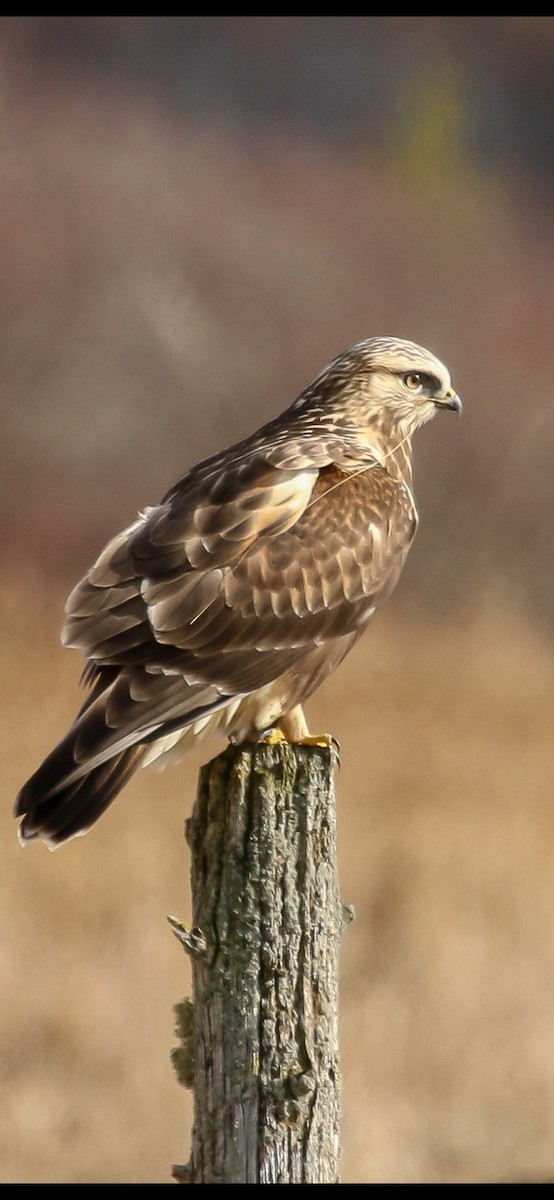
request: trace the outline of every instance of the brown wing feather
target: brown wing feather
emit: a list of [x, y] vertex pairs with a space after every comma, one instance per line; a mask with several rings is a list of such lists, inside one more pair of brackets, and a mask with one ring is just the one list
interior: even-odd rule
[[372, 615], [376, 605], [394, 586], [416, 528], [411, 492], [374, 461], [367, 470], [346, 473], [330, 463], [320, 469], [280, 470], [258, 457], [212, 478], [187, 477], [158, 508], [152, 509], [108, 545], [90, 572], [69, 597], [64, 642], [81, 648], [89, 660], [86, 681], [98, 683], [74, 729], [75, 779], [84, 767], [101, 765], [114, 751], [125, 752], [136, 742], [158, 737], [225, 706], [233, 697], [250, 694], [293, 670], [295, 679], [305, 678], [306, 693], [333, 668]]
[[[265, 469], [256, 508], [252, 474], [245, 492], [228, 480], [221, 494], [225, 513], [217, 515], [196, 497], [203, 520], [185, 510], [184, 494], [174, 496], [175, 517], [155, 509], [108, 546], [91, 572], [70, 597], [65, 641], [81, 647], [98, 668], [87, 672], [89, 683], [99, 672], [107, 686], [92, 695], [75, 730], [76, 773], [80, 763], [101, 764], [117, 747], [119, 751], [221, 708], [233, 697], [257, 690], [290, 670], [306, 672], [306, 692], [334, 666], [334, 643], [346, 647], [369, 620], [378, 601], [394, 587], [416, 526], [410, 493], [376, 464], [368, 471], [347, 475], [329, 465], [314, 478], [302, 471], [297, 478]], [[186, 544], [172, 543], [168, 536], [194, 538], [197, 525], [217, 539], [213, 545], [217, 566], [202, 570], [192, 567]], [[239, 530], [247, 507], [264, 533], [249, 531], [242, 541], [227, 539], [225, 534]], [[141, 560], [149, 558], [151, 577], [129, 576], [137, 567], [136, 540], [140, 542]], [[268, 499], [273, 514], [280, 511], [281, 532], [267, 534]], [[164, 574], [168, 553], [173, 563], [180, 554], [181, 565]], [[161, 557], [155, 558], [155, 542], [164, 547]], [[269, 478], [275, 481], [268, 498]]]
[[[186, 626], [202, 615], [207, 605], [215, 603], [222, 583], [221, 567], [231, 568], [260, 536], [277, 534], [297, 521], [309, 500], [318, 475], [316, 469], [294, 472], [277, 470], [261, 460], [247, 463], [248, 469], [229, 469], [225, 478], [198, 482], [194, 477], [162, 505], [150, 510], [109, 543], [91, 570], [70, 595], [66, 607], [67, 619], [62, 635], [63, 644], [77, 647], [98, 662], [125, 662], [126, 649], [152, 643], [152, 631], [148, 622], [146, 589], [150, 588], [162, 614], [164, 604], [177, 607]], [[120, 646], [122, 657], [118, 658], [116, 647]], [[221, 496], [219, 507], [213, 502]]]
[[[249, 687], [261, 686], [301, 657], [311, 647], [361, 628], [377, 603], [395, 584], [416, 526], [409, 492], [376, 464], [372, 469], [349, 476], [330, 466], [320, 472], [315, 483], [302, 472], [296, 479], [273, 472], [277, 479], [271, 491], [273, 512], [281, 511], [281, 532], [263, 533], [269, 485], [266, 469], [258, 510], [253, 503], [253, 487], [232, 499], [229, 490], [224, 505], [227, 515], [211, 520], [210, 537], [219, 525], [215, 557], [218, 565], [202, 570], [193, 568], [185, 544], [186, 560], [163, 576], [166, 557], [154, 558], [154, 539], [161, 544], [163, 520], [159, 513], [132, 528], [125, 541], [117, 538], [113, 554], [109, 548], [70, 599], [66, 641], [83, 649], [95, 661], [104, 665], [142, 663], [150, 670], [183, 674], [217, 686], [230, 695]], [[102, 588], [101, 579], [113, 579], [115, 567], [125, 576], [137, 566], [136, 540], [146, 561], [147, 546], [152, 576], [135, 580], [135, 593], [129, 596], [129, 580]], [[164, 546], [173, 560], [184, 550], [169, 542], [169, 527], [179, 539], [199, 521], [181, 511], [165, 528]], [[225, 540], [226, 532], [240, 528], [242, 496], [256, 519], [258, 532], [249, 531], [243, 542]], [[99, 597], [99, 611], [95, 613], [91, 594]], [[223, 543], [229, 560], [223, 563]]]

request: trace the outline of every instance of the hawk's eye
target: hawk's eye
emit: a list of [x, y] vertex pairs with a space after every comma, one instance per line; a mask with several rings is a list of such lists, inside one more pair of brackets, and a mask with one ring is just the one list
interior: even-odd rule
[[423, 375], [417, 372], [410, 372], [403, 375], [403, 383], [411, 390], [416, 390], [420, 389], [424, 382]]

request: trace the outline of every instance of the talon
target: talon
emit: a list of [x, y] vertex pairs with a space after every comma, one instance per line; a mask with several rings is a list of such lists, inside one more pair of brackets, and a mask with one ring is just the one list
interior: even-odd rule
[[324, 733], [299, 737], [287, 737], [279, 727], [270, 727], [247, 739], [257, 744], [274, 745], [298, 745], [315, 746], [331, 750], [337, 767], [341, 767], [340, 743], [334, 735]]
[[288, 744], [288, 740], [282, 730], [276, 727], [271, 727], [261, 731], [260, 731], [255, 740], [258, 744], [277, 745]]
[[340, 744], [334, 735], [323, 733], [319, 734], [309, 735], [299, 740], [300, 744], [307, 745], [315, 745], [326, 748], [331, 749], [336, 753], [340, 753]]

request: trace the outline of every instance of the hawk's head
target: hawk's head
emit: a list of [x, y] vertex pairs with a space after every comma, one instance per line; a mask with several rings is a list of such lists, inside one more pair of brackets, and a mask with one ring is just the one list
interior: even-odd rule
[[432, 418], [439, 407], [461, 412], [462, 404], [452, 385], [449, 370], [430, 351], [410, 341], [391, 337], [377, 337], [358, 343], [332, 361], [302, 394], [293, 406], [312, 405], [325, 410], [326, 415], [333, 409], [333, 418], [342, 424], [346, 423], [375, 430], [378, 425], [388, 435], [395, 427], [403, 437], [411, 437], [417, 428]]

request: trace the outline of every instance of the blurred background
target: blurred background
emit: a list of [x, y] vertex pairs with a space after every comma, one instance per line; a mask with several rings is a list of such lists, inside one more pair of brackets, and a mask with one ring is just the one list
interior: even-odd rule
[[17, 790], [62, 733], [78, 708], [81, 659], [58, 644], [65, 597], [108, 539], [197, 460], [240, 438], [287, 406], [333, 356], [367, 335], [394, 334], [424, 343], [448, 364], [466, 407], [461, 421], [446, 413], [416, 436], [415, 481], [422, 523], [401, 583], [357, 649], [307, 706], [311, 725], [334, 732], [343, 747], [337, 794], [343, 900], [357, 908], [342, 951], [343, 1182], [506, 1182], [554, 1178], [554, 817], [551, 725], [554, 703], [553, 453], [554, 17], [5, 17], [0, 19], [0, 353], [2, 365], [2, 705], [1, 1040], [0, 1180], [4, 1182], [169, 1182], [171, 1163], [188, 1161], [191, 1103], [172, 1073], [173, 1005], [190, 991], [188, 965], [166, 923], [166, 914], [190, 916], [188, 851], [181, 830], [193, 803], [199, 764], [223, 747], [215, 743], [162, 774], [140, 772], [89, 835], [50, 855], [42, 844], [20, 849], [10, 808]]

